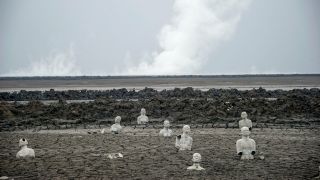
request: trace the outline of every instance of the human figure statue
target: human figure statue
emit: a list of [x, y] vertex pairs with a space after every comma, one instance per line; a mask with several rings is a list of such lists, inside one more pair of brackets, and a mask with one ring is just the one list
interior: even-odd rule
[[140, 117], [139, 115], [137, 119], [137, 124], [144, 124], [148, 123], [149, 120], [147, 116], [146, 117], [146, 112], [145, 108], [142, 108], [140, 113], [141, 113]]
[[194, 153], [193, 155], [192, 162], [193, 160], [193, 165], [187, 168], [187, 170], [204, 170], [206, 169], [200, 166], [201, 159], [201, 155], [198, 153]]
[[120, 124], [121, 120], [121, 117], [119, 116], [118, 115], [115, 119], [115, 125], [114, 123], [111, 127], [111, 132], [114, 134], [118, 134], [121, 130], [122, 128]]
[[256, 150], [256, 144], [254, 140], [250, 138], [249, 137], [250, 133], [251, 133], [248, 127], [243, 127], [241, 128], [241, 132], [242, 138], [238, 140], [237, 139], [236, 145], [237, 153], [240, 157], [241, 155], [241, 160], [254, 159], [254, 155]]
[[176, 140], [175, 147], [180, 150], [191, 150], [192, 146], [193, 139], [192, 138], [189, 134], [190, 130], [190, 126], [188, 125], [184, 125], [182, 130], [183, 132], [183, 134], [182, 135], [178, 135], [176, 138]]
[[319, 175], [314, 178], [315, 179], [320, 179], [320, 166], [318, 167], [319, 169]]
[[239, 122], [239, 128], [241, 129], [243, 127], [248, 127], [251, 132], [252, 128], [252, 122], [251, 120], [247, 118], [247, 114], [246, 112], [242, 112], [241, 115], [241, 120]]
[[170, 137], [172, 135], [172, 131], [173, 130], [169, 129], [170, 125], [170, 122], [167, 120], [165, 120], [164, 123], [164, 128], [160, 130], [160, 133], [158, 133], [162, 136], [166, 137]]
[[28, 143], [28, 141], [24, 138], [23, 138], [19, 140], [19, 147], [21, 148], [16, 155], [16, 158], [35, 158], [35, 153], [33, 149], [27, 147]]

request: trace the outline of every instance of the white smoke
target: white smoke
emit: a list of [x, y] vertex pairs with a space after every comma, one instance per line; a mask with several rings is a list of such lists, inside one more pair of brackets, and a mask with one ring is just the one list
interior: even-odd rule
[[240, 19], [242, 13], [250, 3], [250, 0], [175, 0], [173, 10], [174, 8], [174, 15], [171, 24], [165, 25], [162, 29], [159, 35], [159, 45], [162, 51], [152, 53], [153, 55], [151, 61], [144, 60], [136, 66], [128, 68], [123, 74], [136, 75], [168, 75], [191, 74], [198, 73], [201, 68], [207, 60], [209, 53], [213, 51], [215, 47], [222, 43], [223, 41], [228, 40], [235, 30], [236, 26]]
[[38, 61], [32, 62], [29, 67], [24, 68], [2, 75], [3, 76], [71, 76], [82, 75], [80, 69], [76, 64], [76, 61], [74, 53], [73, 47], [71, 44], [69, 48], [64, 52], [53, 52], [47, 57]]

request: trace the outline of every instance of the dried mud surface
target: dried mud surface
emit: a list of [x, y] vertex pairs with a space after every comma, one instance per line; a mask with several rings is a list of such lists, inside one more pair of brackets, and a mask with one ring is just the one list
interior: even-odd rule
[[[257, 152], [256, 159], [248, 161], [240, 161], [235, 152], [235, 141], [240, 138], [238, 129], [207, 128], [203, 129], [192, 129], [192, 135], [194, 142], [192, 151], [177, 152], [174, 146], [174, 137], [167, 139], [158, 136], [159, 129], [134, 129], [126, 127], [123, 133], [118, 135], [102, 134], [88, 135], [84, 130], [73, 133], [62, 133], [63, 131], [47, 133], [16, 132], [12, 133], [4, 132], [0, 133], [0, 175], [20, 179], [310, 179], [318, 175], [318, 167], [320, 163], [320, 152], [319, 129], [310, 130], [306, 129], [297, 130], [293, 129], [282, 130], [278, 129], [254, 129], [251, 137], [257, 141]], [[28, 138], [31, 149], [34, 148], [36, 155], [36, 159], [22, 160], [16, 159], [15, 155], [18, 150], [18, 140], [22, 137]], [[186, 168], [192, 164], [191, 159], [194, 152], [200, 153], [203, 157], [202, 166], [207, 169], [201, 172], [187, 171]], [[125, 157], [121, 159], [108, 159], [105, 153], [121, 152]], [[258, 158], [262, 151], [265, 157], [264, 161]], [[180, 133], [180, 129], [174, 129], [175, 134]]]

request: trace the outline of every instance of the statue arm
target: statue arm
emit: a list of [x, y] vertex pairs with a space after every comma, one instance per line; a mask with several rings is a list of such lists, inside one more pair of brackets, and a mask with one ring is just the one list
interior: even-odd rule
[[159, 135], [163, 135], [163, 129], [161, 129], [159, 133]]
[[180, 143], [181, 135], [178, 135], [176, 138], [175, 146], [176, 148], [180, 148]]
[[137, 119], [137, 123], [140, 124], [141, 124], [140, 115]]
[[254, 140], [252, 140], [253, 146], [253, 151], [256, 151], [256, 144]]
[[193, 149], [192, 148], [193, 140], [194, 139], [190, 137], [190, 142], [188, 146], [189, 150]]
[[236, 143], [236, 147], [237, 153], [238, 155], [242, 155], [242, 151], [241, 142], [238, 140]]
[[35, 153], [33, 149], [32, 149], [30, 154], [31, 154], [32, 157], [35, 157]]

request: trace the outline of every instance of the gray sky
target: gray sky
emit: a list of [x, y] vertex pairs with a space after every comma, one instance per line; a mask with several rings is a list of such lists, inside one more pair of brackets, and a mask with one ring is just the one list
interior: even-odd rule
[[228, 0], [206, 0], [200, 1], [188, 0], [70, 0], [1, 0], [0, 5], [0, 76], [65, 75], [94, 75], [189, 74], [241, 74], [274, 73], [320, 73], [320, 0], [244, 0], [240, 1]]

